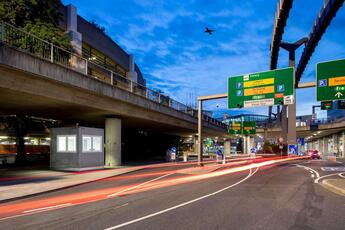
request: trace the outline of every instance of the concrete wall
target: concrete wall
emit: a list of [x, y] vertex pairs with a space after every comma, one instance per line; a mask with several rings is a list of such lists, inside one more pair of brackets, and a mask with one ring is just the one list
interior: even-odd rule
[[100, 51], [114, 60], [128, 71], [129, 69], [129, 55], [118, 45], [108, 36], [99, 30], [94, 26], [83, 18], [78, 16], [77, 24], [78, 32], [82, 34], [83, 38], [83, 41], [87, 43], [96, 49]]

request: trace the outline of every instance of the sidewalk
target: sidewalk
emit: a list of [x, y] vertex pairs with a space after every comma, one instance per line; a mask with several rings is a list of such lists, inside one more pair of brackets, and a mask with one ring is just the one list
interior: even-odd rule
[[0, 203], [13, 199], [32, 195], [37, 194], [69, 187], [102, 179], [135, 171], [139, 170], [143, 167], [122, 167], [122, 168], [98, 170], [94, 171], [84, 172], [64, 172], [48, 170], [29, 170], [15, 171], [12, 173], [6, 173], [10, 175], [5, 175], [1, 171], [0, 184]]
[[326, 179], [322, 181], [322, 185], [328, 189], [340, 195], [341, 195], [345, 196], [345, 179]]

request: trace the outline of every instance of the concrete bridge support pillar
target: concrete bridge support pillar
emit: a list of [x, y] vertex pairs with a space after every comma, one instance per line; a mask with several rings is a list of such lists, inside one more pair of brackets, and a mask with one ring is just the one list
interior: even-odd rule
[[113, 167], [120, 166], [121, 164], [121, 119], [115, 118], [107, 118], [105, 121], [105, 166], [108, 167]]
[[322, 152], [324, 152], [323, 141], [324, 138], [321, 138], [317, 140], [317, 145], [319, 145], [314, 147], [313, 145], [313, 149], [316, 149]]
[[194, 151], [194, 153], [197, 154], [198, 150], [198, 136], [197, 135], [193, 135], [193, 141], [194, 145], [193, 143]]
[[323, 154], [324, 155], [328, 155], [328, 137], [325, 137], [321, 140], [323, 140], [322, 143], [323, 149], [322, 147], [321, 151]]
[[339, 148], [339, 143], [338, 136], [337, 134], [333, 134], [332, 139], [333, 139], [332, 152], [330, 153], [334, 154], [333, 153], [337, 154], [335, 155], [338, 156]]
[[224, 155], [226, 156], [230, 156], [231, 152], [231, 141], [229, 140], [225, 140], [224, 143]]

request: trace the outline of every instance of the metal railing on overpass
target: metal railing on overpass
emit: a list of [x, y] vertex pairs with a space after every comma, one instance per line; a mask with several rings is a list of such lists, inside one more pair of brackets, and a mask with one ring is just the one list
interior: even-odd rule
[[[23, 52], [28, 53], [37, 57], [68, 68], [81, 73], [87, 76], [95, 78], [114, 87], [122, 89], [150, 100], [197, 118], [198, 111], [173, 99], [168, 96], [154, 90], [150, 89], [145, 86], [124, 77], [96, 63], [77, 54], [64, 49], [46, 41], [21, 29], [15, 27], [5, 22], [1, 22], [0, 32], [1, 36], [1, 44], [14, 48]], [[203, 120], [209, 123], [217, 126], [226, 129], [227, 125], [219, 121], [204, 114], [203, 116]]]

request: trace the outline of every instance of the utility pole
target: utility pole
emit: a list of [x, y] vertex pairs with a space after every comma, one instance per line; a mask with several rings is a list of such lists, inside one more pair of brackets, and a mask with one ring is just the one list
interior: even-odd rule
[[[283, 104], [282, 113], [282, 138], [286, 137], [286, 141], [287, 145], [295, 144], [297, 143], [296, 126], [296, 91], [294, 95], [294, 100], [293, 104], [287, 106]], [[293, 43], [281, 42], [280, 47], [284, 49], [289, 52], [289, 67], [295, 67], [295, 52], [301, 45], [305, 44], [308, 40], [308, 38], [303, 38]], [[296, 84], [295, 73], [294, 74], [294, 87], [297, 88]], [[286, 116], [287, 115], [286, 110], [288, 107], [288, 122]], [[286, 135], [287, 132], [287, 137]]]

